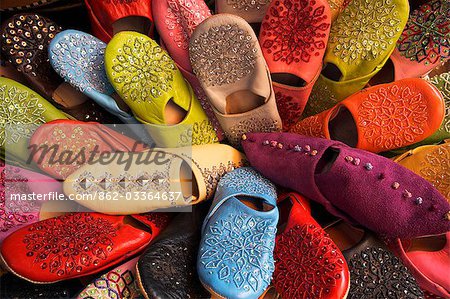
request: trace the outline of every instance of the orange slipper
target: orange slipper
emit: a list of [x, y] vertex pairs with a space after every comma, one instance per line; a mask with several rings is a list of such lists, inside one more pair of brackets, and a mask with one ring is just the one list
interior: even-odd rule
[[375, 86], [364, 90], [349, 97], [332, 108], [316, 115], [307, 118], [299, 122], [292, 128], [291, 132], [309, 136], [319, 137], [341, 141], [347, 145], [376, 153], [391, 150], [416, 143], [428, 137], [438, 130], [444, 118], [444, 101], [438, 89], [423, 79], [413, 78]]

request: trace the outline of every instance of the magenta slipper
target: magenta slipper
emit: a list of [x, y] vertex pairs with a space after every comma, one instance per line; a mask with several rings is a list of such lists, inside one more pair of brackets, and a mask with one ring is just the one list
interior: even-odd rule
[[450, 204], [431, 184], [419, 176], [390, 160], [381, 156], [362, 150], [351, 148], [339, 142], [287, 133], [248, 133], [243, 137], [242, 146], [251, 165], [274, 183], [291, 189], [323, 205], [331, 213], [352, 223], [366, 227], [384, 237], [394, 237], [405, 238], [441, 234], [450, 231]]

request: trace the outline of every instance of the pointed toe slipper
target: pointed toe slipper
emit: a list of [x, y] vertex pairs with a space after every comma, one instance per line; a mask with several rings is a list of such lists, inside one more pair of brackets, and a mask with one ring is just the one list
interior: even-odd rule
[[[112, 214], [134, 214], [147, 212], [165, 208], [180, 207], [199, 203], [212, 197], [219, 179], [228, 172], [245, 164], [245, 158], [241, 153], [230, 146], [219, 144], [212, 144], [181, 148], [167, 149], [155, 148], [147, 152], [137, 153], [123, 153], [117, 157], [110, 159], [107, 165], [95, 163], [81, 167], [66, 179], [63, 185], [65, 195], [72, 196], [79, 194], [91, 194], [109, 192], [116, 194], [116, 200], [110, 201], [100, 200], [83, 200], [78, 202], [82, 205], [97, 212]], [[129, 205], [132, 199], [133, 204]]]
[[[321, 204], [331, 213], [352, 223], [361, 225], [384, 237], [398, 237], [403, 238], [446, 233], [450, 228], [450, 204], [429, 182], [411, 171], [384, 157], [362, 150], [351, 148], [339, 142], [287, 133], [248, 133], [242, 144], [250, 164], [276, 184], [295, 191]], [[421, 219], [420, 223], [413, 220]]]
[[305, 107], [314, 84], [322, 69], [322, 61], [325, 51], [331, 24], [330, 17], [330, 10], [326, 0], [287, 0], [283, 1], [274, 1], [270, 4], [265, 17], [262, 23], [259, 38], [263, 54], [271, 74], [278, 110], [283, 123], [283, 130], [287, 131], [300, 117]]
[[200, 280], [213, 296], [220, 298], [257, 298], [264, 293], [271, 281], [274, 268], [274, 259], [273, 254], [278, 216], [278, 210], [276, 204], [276, 190], [273, 184], [253, 169], [248, 167], [244, 167], [235, 170], [224, 176], [220, 181], [211, 207], [203, 223], [197, 267]]
[[376, 153], [400, 148], [417, 143], [432, 135], [440, 128], [445, 116], [445, 105], [443, 97], [437, 88], [423, 79], [413, 78], [375, 86], [368, 88], [349, 97], [332, 108], [317, 115], [306, 118], [297, 123], [290, 132], [308, 136], [320, 137], [340, 141], [350, 146]]
[[276, 289], [283, 299], [312, 298], [322, 299], [345, 298], [348, 293], [350, 282], [350, 276], [347, 264], [343, 255], [336, 245], [319, 224], [312, 217], [308, 201], [298, 193], [292, 193], [282, 194], [278, 197], [279, 201], [278, 206], [280, 213], [280, 220], [278, 226], [284, 227], [277, 235], [274, 253], [275, 261], [275, 270], [273, 278], [273, 283]]
[[209, 17], [198, 26], [191, 37], [189, 54], [193, 69], [209, 99], [219, 122], [229, 142], [234, 145], [239, 145], [240, 136], [247, 132], [253, 132], [260, 131], [265, 132], [280, 131], [282, 124], [276, 105], [270, 74], [253, 30], [247, 22], [239, 17], [227, 14], [222, 14]]
[[51, 20], [45, 17], [35, 14], [21, 14], [15, 15], [5, 21], [2, 31], [2, 51], [9, 60], [26, 78], [32, 88], [56, 107], [72, 117], [79, 120], [86, 121], [93, 121], [110, 122], [113, 120], [111, 116], [87, 97], [67, 83], [65, 83], [53, 69], [49, 62], [48, 47], [53, 38], [62, 31], [61, 27]]
[[133, 111], [133, 113], [138, 120], [145, 124], [156, 145], [162, 147], [177, 147], [213, 143], [217, 142], [217, 137], [212, 126], [195, 95], [190, 85], [186, 81], [172, 59], [155, 41], [144, 35], [134, 32], [120, 32], [114, 36], [106, 48], [105, 59], [106, 72], [111, 83], [117, 92], [125, 102]]

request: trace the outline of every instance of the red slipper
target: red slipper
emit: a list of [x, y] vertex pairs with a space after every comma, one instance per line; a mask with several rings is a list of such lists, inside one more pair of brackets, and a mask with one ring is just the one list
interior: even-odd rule
[[261, 26], [259, 39], [264, 57], [271, 73], [278, 108], [283, 124], [283, 128], [286, 132], [300, 117], [306, 105], [313, 86], [319, 75], [322, 68], [322, 62], [330, 30], [331, 14], [329, 6], [326, 0], [275, 0], [270, 5]]
[[335, 298], [345, 298], [349, 290], [350, 276], [347, 264], [342, 253], [317, 222], [311, 217], [309, 204], [306, 199], [296, 193], [289, 193], [278, 196], [285, 200], [278, 204], [280, 212], [280, 222], [287, 219], [286, 225], [276, 238], [276, 244], [274, 253], [275, 261], [275, 270], [273, 278], [273, 284], [283, 299], [310, 298], [330, 299]]

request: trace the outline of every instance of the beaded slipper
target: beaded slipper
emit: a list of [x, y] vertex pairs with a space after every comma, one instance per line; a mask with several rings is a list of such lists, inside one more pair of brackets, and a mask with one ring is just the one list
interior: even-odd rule
[[274, 268], [273, 252], [275, 244], [275, 236], [278, 217], [278, 210], [276, 204], [276, 190], [273, 184], [250, 167], [244, 167], [235, 170], [226, 175], [220, 180], [211, 208], [203, 223], [202, 234], [198, 256], [197, 267], [200, 281], [210, 291], [212, 295], [221, 298], [258, 298], [269, 286]]
[[180, 213], [171, 223], [164, 232], [155, 239], [152, 244], [141, 256], [137, 264], [137, 278], [142, 292], [146, 298], [185, 298], [208, 299], [212, 297], [202, 286], [198, 278], [196, 267], [198, 248], [200, 240], [200, 227], [205, 213], [198, 210], [204, 207], [196, 206], [192, 213]]
[[242, 18], [249, 23], [259, 23], [263, 20], [271, 1], [269, 0], [215, 0], [215, 9], [217, 14], [228, 14], [238, 16]]
[[445, 108], [442, 96], [436, 87], [422, 79], [412, 78], [375, 86], [366, 89], [349, 97], [332, 108], [314, 116], [309, 117], [299, 122], [292, 128], [290, 132], [308, 136], [319, 137], [341, 141], [353, 147], [377, 153], [407, 146], [421, 141], [430, 136], [439, 129], [444, 118]]
[[347, 299], [354, 299], [393, 298], [418, 299], [423, 299], [423, 293], [412, 275], [402, 263], [400, 259], [390, 252], [386, 246], [370, 232], [358, 229], [342, 221], [340, 221], [326, 228], [326, 231], [342, 251], [344, 256], [347, 261], [350, 272], [350, 289]]
[[450, 140], [446, 140], [445, 144], [437, 145], [431, 145], [418, 147], [403, 154], [395, 158], [394, 161], [414, 172], [428, 181], [450, 202]]
[[55, 72], [49, 62], [48, 50], [48, 46], [51, 41], [62, 29], [54, 22], [44, 17], [34, 14], [17, 14], [6, 20], [2, 29], [2, 50], [4, 54], [15, 67], [25, 76], [31, 87], [48, 100], [59, 109], [76, 119], [87, 121], [95, 121], [111, 123], [114, 119], [100, 107], [93, 102], [87, 97], [75, 89], [69, 84], [64, 82]]
[[55, 70], [61, 77], [93, 100], [111, 114], [117, 116], [122, 122], [133, 125], [129, 127], [144, 143], [151, 144], [149, 137], [143, 126], [138, 126], [135, 124], [141, 124], [130, 114], [130, 109], [115, 92], [107, 78], [104, 66], [104, 55], [106, 44], [89, 34], [80, 31], [72, 30], [65, 30], [56, 35], [49, 45], [49, 54], [50, 62]]
[[103, 154], [107, 153], [118, 152], [143, 151], [145, 148], [142, 144], [115, 131], [101, 124], [92, 122], [83, 122], [71, 120], [56, 120], [40, 126], [34, 133], [30, 140], [29, 146], [30, 152], [30, 156], [40, 169], [55, 178], [60, 179], [65, 179], [83, 165], [90, 163]]
[[85, 200], [78, 202], [83, 206], [98, 212], [110, 214], [134, 214], [152, 211], [158, 209], [197, 204], [212, 197], [219, 179], [228, 172], [240, 166], [245, 162], [244, 157], [240, 152], [229, 146], [220, 144], [211, 144], [191, 147], [168, 149], [155, 148], [147, 152], [137, 153], [123, 153], [109, 160], [107, 165], [98, 162], [83, 166], [69, 176], [65, 181], [63, 187], [66, 195], [106, 193], [116, 197], [114, 201], [96, 200]]
[[378, 74], [371, 80], [371, 84], [376, 84], [395, 81], [405, 78], [422, 77], [450, 58], [450, 2], [443, 0], [429, 0], [412, 12], [404, 29], [388, 62]]
[[450, 262], [450, 231], [444, 235], [431, 237], [427, 238], [419, 238], [411, 240], [403, 240], [397, 239], [392, 245], [403, 262], [413, 274], [421, 288], [444, 298], [450, 298], [450, 278], [448, 273]]
[[319, 75], [322, 68], [322, 62], [330, 29], [330, 10], [326, 0], [284, 0], [282, 1], [274, 1], [270, 4], [265, 17], [261, 25], [261, 30], [259, 36], [262, 52], [270, 70], [278, 109], [283, 123], [283, 130], [288, 131], [297, 121], [301, 115], [307, 102], [313, 86]]
[[408, 19], [409, 5], [407, 0], [394, 0], [390, 1], [382, 0], [353, 0], [338, 17], [331, 27], [330, 36], [324, 58], [324, 68], [318, 80], [328, 88], [326, 90], [332, 97], [323, 97], [324, 92], [323, 88], [316, 90], [322, 94], [314, 97], [317, 103], [309, 101], [308, 106], [313, 104], [314, 108], [308, 108], [308, 113], [316, 114], [334, 106], [337, 102], [362, 89], [369, 81], [384, 65], [395, 48], [395, 44], [399, 38]]
[[57, 119], [66, 119], [65, 115], [36, 93], [23, 85], [9, 79], [0, 77], [0, 103], [2, 108], [0, 111], [0, 116], [4, 123], [0, 128], [0, 143], [2, 155], [8, 162], [27, 165], [28, 164], [29, 155], [27, 147], [29, 139], [37, 127], [46, 122]]
[[309, 204], [306, 199], [296, 193], [281, 194], [278, 198], [282, 200], [278, 205], [280, 217], [279, 227], [284, 225], [277, 235], [274, 253], [275, 260], [274, 285], [283, 299], [311, 298], [323, 299], [345, 298], [348, 292], [350, 280], [348, 267], [341, 252], [311, 215]]
[[129, 216], [112, 216], [95, 213], [71, 213], [45, 220], [23, 227], [10, 235], [4, 240], [0, 251], [3, 263], [10, 272], [28, 281], [36, 283], [51, 283], [85, 276], [101, 272], [106, 269], [114, 266], [142, 251], [161, 230], [154, 224], [144, 231], [141, 224]]
[[113, 269], [102, 275], [86, 286], [83, 290], [75, 299], [102, 299], [106, 298], [125, 299], [129, 299], [142, 298], [139, 288], [136, 281], [136, 271], [135, 267], [139, 257], [137, 257]]
[[192, 88], [185, 80], [173, 61], [166, 52], [151, 39], [141, 34], [133, 32], [120, 32], [114, 36], [106, 48], [105, 59], [106, 72], [114, 88], [131, 109], [138, 120], [145, 124], [157, 146], [166, 147], [177, 147], [213, 143], [217, 142], [217, 137], [206, 115], [194, 94]]
[[251, 131], [259, 131], [268, 132], [281, 130], [281, 121], [276, 106], [275, 97], [269, 72], [256, 37], [250, 25], [241, 18], [233, 15], [223, 14], [209, 17], [195, 29], [190, 42], [190, 57], [193, 69], [208, 97], [219, 122], [226, 136], [231, 144], [238, 145], [242, 134]]
[[152, 12], [152, 6], [151, 1], [121, 0], [108, 1], [88, 0], [84, 0], [85, 4], [88, 11], [91, 22], [92, 34], [107, 44], [110, 41], [114, 34], [121, 31], [135, 31], [143, 34], [152, 36], [154, 28]]
[[[427, 181], [409, 170], [386, 158], [366, 151], [351, 148], [339, 142], [318, 138], [313, 138], [287, 133], [248, 133], [242, 144], [250, 164], [276, 184], [296, 191], [310, 199], [320, 203], [331, 213], [350, 222], [364, 226], [382, 236], [404, 238], [445, 233], [450, 230], [450, 203]], [[411, 219], [421, 219], [421, 221], [415, 221]]]

